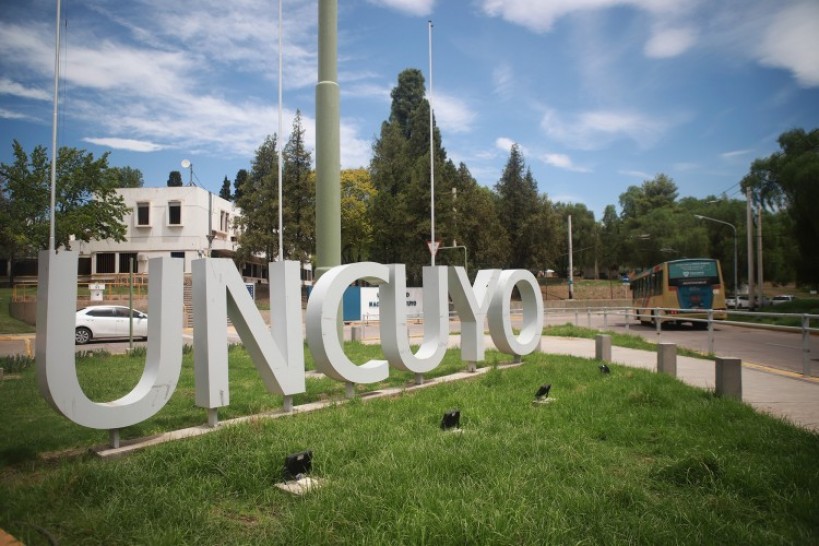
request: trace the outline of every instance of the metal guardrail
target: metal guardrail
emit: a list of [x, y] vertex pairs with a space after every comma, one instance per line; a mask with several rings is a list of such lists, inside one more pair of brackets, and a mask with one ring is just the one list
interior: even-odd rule
[[[705, 323], [708, 334], [708, 354], [714, 354], [714, 323], [753, 328], [801, 333], [802, 343], [802, 375], [811, 376], [810, 361], [810, 334], [819, 334], [819, 328], [811, 327], [811, 320], [819, 321], [819, 315], [731, 310], [717, 310], [719, 314], [779, 318], [801, 318], [801, 326], [791, 326], [723, 319], [714, 319], [715, 310], [668, 308], [651, 308], [652, 317], [658, 336], [661, 331], [663, 322], [681, 322]], [[591, 329], [591, 315], [603, 315], [603, 327], [608, 328], [608, 315], [624, 316], [626, 330], [630, 330], [630, 319], [639, 315], [634, 307], [616, 307], [614, 308], [586, 308], [587, 324]], [[575, 325], [579, 324], [579, 312], [584, 309], [570, 308], [550, 308], [548, 312], [561, 311], [575, 313]], [[696, 313], [701, 314], [705, 312], [707, 316], [703, 318], [689, 317], [684, 313]]]

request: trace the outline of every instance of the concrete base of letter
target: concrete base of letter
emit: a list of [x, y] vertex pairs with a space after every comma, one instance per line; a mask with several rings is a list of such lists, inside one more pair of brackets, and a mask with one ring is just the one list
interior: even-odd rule
[[289, 481], [275, 484], [277, 488], [281, 489], [283, 491], [296, 495], [304, 495], [311, 491], [320, 487], [323, 485], [323, 481], [315, 478], [305, 477], [298, 480]]

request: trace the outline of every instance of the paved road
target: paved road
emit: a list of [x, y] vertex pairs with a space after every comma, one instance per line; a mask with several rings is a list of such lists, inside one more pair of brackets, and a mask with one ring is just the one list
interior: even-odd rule
[[[714, 330], [714, 355], [739, 358], [746, 362], [798, 373], [803, 372], [803, 339], [800, 333], [767, 330], [745, 326], [734, 326], [718, 323]], [[651, 342], [669, 342], [703, 353], [709, 353], [708, 331], [696, 330], [689, 325], [665, 326], [658, 336], [654, 326], [642, 326], [635, 319], [626, 323], [624, 316], [612, 312], [595, 314], [584, 312], [546, 310], [545, 325], [555, 325], [572, 323], [580, 326], [638, 335]], [[0, 356], [34, 355], [34, 334], [0, 336]], [[93, 342], [76, 348], [77, 352], [84, 351], [105, 350], [111, 353], [125, 353], [129, 345], [127, 341]], [[819, 376], [819, 336], [814, 335], [807, 338], [807, 358], [813, 376]], [[359, 324], [364, 339], [378, 338], [379, 332], [377, 322]], [[423, 335], [423, 323], [412, 321], [409, 326], [412, 337]], [[183, 334], [185, 344], [193, 345], [193, 335], [189, 328]], [[240, 341], [231, 327], [227, 340], [232, 343]], [[457, 320], [452, 320], [450, 328], [452, 332], [460, 332], [460, 325]], [[134, 347], [146, 346], [144, 341], [135, 342]], [[345, 331], [345, 338], [350, 339], [350, 326]]]
[[[746, 362], [764, 365], [798, 373], [803, 372], [803, 338], [801, 333], [772, 330], [743, 325], [731, 325], [717, 322], [714, 331], [714, 355], [739, 358]], [[676, 326], [664, 326], [658, 336], [655, 326], [642, 326], [635, 320], [628, 321], [628, 327], [623, 315], [610, 313], [605, 317], [601, 314], [573, 313], [561, 311], [551, 313], [547, 312], [546, 321], [548, 325], [564, 324], [570, 322], [579, 326], [610, 330], [639, 336], [651, 342], [661, 342], [674, 343], [702, 353], [709, 353], [708, 332], [695, 329], [687, 324]], [[807, 359], [814, 375], [819, 375], [819, 336], [814, 335], [807, 338]]]

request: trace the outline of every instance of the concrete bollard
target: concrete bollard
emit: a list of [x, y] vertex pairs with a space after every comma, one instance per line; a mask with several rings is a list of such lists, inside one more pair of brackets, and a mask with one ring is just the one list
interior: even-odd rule
[[598, 360], [607, 361], [611, 361], [611, 336], [600, 334], [595, 336], [595, 358]]
[[351, 329], [351, 341], [358, 342], [362, 341], [362, 328], [359, 326], [352, 326]]
[[667, 374], [673, 377], [677, 377], [677, 361], [676, 344], [672, 343], [659, 343], [657, 346], [657, 372]]
[[742, 401], [742, 380], [741, 359], [737, 358], [715, 357], [715, 376], [716, 394], [720, 396], [731, 397]]

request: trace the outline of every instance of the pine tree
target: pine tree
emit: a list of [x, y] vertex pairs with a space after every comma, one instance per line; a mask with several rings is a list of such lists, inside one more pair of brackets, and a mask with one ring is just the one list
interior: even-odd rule
[[[422, 266], [431, 263], [427, 243], [431, 235], [431, 204], [429, 104], [425, 97], [424, 78], [418, 69], [407, 69], [398, 75], [398, 85], [391, 91], [392, 101], [390, 119], [382, 124], [381, 133], [374, 146], [370, 168], [371, 180], [377, 192], [372, 201], [371, 216], [373, 222], [374, 238], [371, 250], [372, 259], [385, 263], [407, 263], [408, 282], [412, 284], [420, 283]], [[436, 215], [441, 202], [446, 208], [446, 195], [450, 194], [456, 170], [447, 160], [439, 132], [433, 122], [435, 173]], [[444, 234], [436, 221], [436, 239], [441, 239]], [[448, 226], [443, 221], [441, 227]]]
[[267, 261], [272, 261], [277, 254], [278, 248], [278, 199], [277, 195], [278, 167], [277, 137], [268, 135], [263, 143], [256, 151], [251, 170], [246, 180], [239, 185], [241, 191], [236, 203], [243, 212], [238, 221], [241, 228], [238, 257], [240, 261], [258, 253], [263, 253]]
[[222, 186], [219, 193], [219, 197], [226, 200], [230, 201], [232, 199], [231, 192], [231, 184], [227, 176], [225, 176], [223, 182]]
[[510, 247], [510, 259], [508, 266], [512, 268], [529, 268], [534, 265], [531, 254], [533, 245], [532, 221], [539, 208], [537, 185], [530, 171], [526, 166], [523, 156], [517, 144], [513, 144], [509, 157], [501, 178], [495, 186], [498, 197], [498, 211], [502, 224], [506, 226]]
[[304, 137], [305, 130], [302, 126], [300, 111], [297, 110], [293, 123], [290, 137], [284, 148], [283, 193], [284, 212], [283, 212], [285, 253], [287, 258], [308, 261], [314, 252], [315, 246], [315, 180], [311, 173], [311, 153], [305, 148]]
[[175, 170], [174, 171], [170, 171], [167, 183], [167, 187], [181, 187], [184, 185], [182, 179], [181, 173]]
[[249, 174], [246, 169], [240, 169], [237, 173], [234, 180], [234, 201], [237, 202], [239, 201], [242, 195], [242, 189], [243, 185], [248, 178]]

